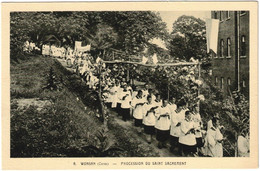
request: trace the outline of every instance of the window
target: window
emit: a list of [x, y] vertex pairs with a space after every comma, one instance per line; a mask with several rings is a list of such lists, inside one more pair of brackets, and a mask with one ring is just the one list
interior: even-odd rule
[[240, 16], [247, 14], [246, 13], [246, 11], [240, 11]]
[[241, 35], [241, 55], [239, 56], [243, 57], [246, 57], [246, 42], [244, 34], [242, 37]]
[[231, 86], [231, 79], [229, 78], [227, 78], [227, 85], [230, 86]]
[[215, 77], [215, 86], [219, 85], [218, 84], [218, 79], [219, 78]]
[[223, 21], [222, 11], [219, 12], [219, 17], [220, 21]]
[[221, 77], [221, 81], [220, 88], [223, 89], [224, 87], [224, 79], [225, 78]]
[[231, 42], [230, 38], [227, 38], [227, 57], [231, 57]]
[[220, 41], [220, 57], [224, 57], [224, 40], [222, 38]]
[[244, 79], [242, 82], [243, 89], [244, 88], [246, 87], [246, 83]]
[[230, 19], [230, 11], [226, 11], [226, 19]]
[[214, 14], [214, 18], [217, 19], [217, 12], [215, 10]]

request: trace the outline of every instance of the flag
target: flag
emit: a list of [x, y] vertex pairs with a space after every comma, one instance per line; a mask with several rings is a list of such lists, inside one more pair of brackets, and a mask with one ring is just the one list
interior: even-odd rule
[[78, 47], [77, 46], [77, 50], [83, 52], [90, 51], [91, 46], [89, 45], [85, 46], [80, 47], [82, 46]]
[[207, 51], [209, 54], [210, 49], [214, 51], [216, 54], [217, 52], [218, 37], [219, 27], [219, 20], [217, 19], [206, 19], [206, 31], [207, 47]]
[[155, 53], [152, 58], [153, 63], [156, 64], [157, 64], [158, 61], [157, 56]]
[[77, 48], [81, 47], [82, 42], [80, 41], [75, 41], [75, 46], [74, 50], [79, 49]]
[[147, 59], [144, 55], [142, 58], [142, 63], [145, 64], [146, 64], [147, 60], [148, 62], [148, 57]]
[[100, 59], [102, 58], [98, 57], [97, 56], [96, 63], [98, 63], [102, 60]]

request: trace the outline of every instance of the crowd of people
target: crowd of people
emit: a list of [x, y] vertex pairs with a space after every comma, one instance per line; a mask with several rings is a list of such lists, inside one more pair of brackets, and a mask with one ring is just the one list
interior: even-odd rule
[[[103, 93], [104, 100], [107, 106], [113, 110], [126, 122], [134, 119], [134, 126], [137, 127], [139, 134], [144, 134], [148, 143], [151, 144], [155, 136], [158, 143], [158, 148], [168, 148], [168, 142], [170, 142], [170, 151], [181, 156], [200, 156], [223, 157], [223, 142], [225, 139], [222, 133], [224, 127], [219, 124], [219, 117], [217, 114], [213, 114], [211, 119], [207, 123], [203, 123], [199, 112], [199, 108], [198, 104], [189, 105], [182, 99], [170, 98], [172, 99], [161, 98], [160, 94], [155, 92], [151, 85], [146, 84], [143, 86], [133, 86], [124, 79], [110, 78], [106, 79], [107, 83]], [[100, 58], [94, 61], [92, 56], [86, 52], [76, 56], [72, 52], [68, 52], [65, 56], [68, 65], [71, 65], [91, 89], [96, 89], [99, 79], [94, 73], [96, 64]], [[243, 138], [247, 136], [243, 136], [239, 138], [238, 152], [240, 152], [240, 156], [247, 156], [249, 153], [248, 139]]]

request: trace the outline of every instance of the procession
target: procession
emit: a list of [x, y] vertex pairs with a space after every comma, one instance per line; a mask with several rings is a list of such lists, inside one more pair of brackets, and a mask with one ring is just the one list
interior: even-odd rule
[[[216, 158], [225, 157], [250, 157], [250, 138], [249, 55], [249, 40], [248, 11], [201, 11], [195, 12], [153, 11], [54, 11], [46, 12], [12, 13], [11, 18], [10, 68], [11, 74], [11, 84], [10, 89], [11, 99], [11, 156], [16, 157], [212, 157]], [[236, 20], [241, 20], [243, 27], [226, 23], [240, 23]], [[235, 29], [226, 29], [232, 26]]]
[[[138, 86], [130, 84], [130, 80], [126, 82], [127, 78], [123, 78], [119, 79], [108, 76], [106, 77], [104, 90], [102, 94], [102, 99], [108, 108], [113, 111], [125, 122], [130, 122], [133, 120], [133, 126], [138, 127], [138, 134], [144, 134], [147, 142], [149, 144], [156, 139], [159, 149], [168, 148], [167, 143], [171, 144], [170, 145], [169, 151], [184, 157], [223, 157], [223, 149], [222, 145], [224, 138], [221, 132], [223, 132], [225, 128], [219, 121], [219, 116], [217, 112], [211, 114], [211, 119], [204, 123], [202, 121], [199, 111], [199, 103], [191, 104], [187, 104], [184, 99], [178, 99], [178, 104], [173, 96], [171, 99], [161, 97], [157, 90], [153, 89], [152, 86], [147, 83]], [[78, 74], [90, 89], [96, 90], [100, 83], [97, 75], [94, 75], [95, 65], [101, 64], [105, 68], [105, 64], [99, 56], [96, 60], [87, 52], [90, 50], [90, 46], [85, 46], [89, 48], [78, 48], [81, 46], [81, 42], [76, 42], [75, 45], [75, 50], [70, 49], [66, 51], [65, 48], [57, 48], [54, 46], [44, 49], [42, 53], [45, 56], [51, 56], [63, 59], [74, 72]], [[239, 156], [248, 156], [249, 147], [247, 134], [244, 132], [243, 136], [239, 136], [238, 149]], [[147, 61], [143, 58], [141, 62], [145, 63]]]

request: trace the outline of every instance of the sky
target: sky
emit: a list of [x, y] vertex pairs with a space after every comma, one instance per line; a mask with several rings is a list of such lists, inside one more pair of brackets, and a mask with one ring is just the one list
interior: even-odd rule
[[164, 22], [166, 22], [168, 31], [171, 32], [172, 30], [172, 26], [174, 22], [179, 18], [177, 17], [183, 16], [181, 15], [193, 16], [197, 18], [199, 18], [203, 20], [205, 20], [207, 18], [211, 18], [211, 12], [209, 11], [161, 11], [159, 12], [161, 17]]

